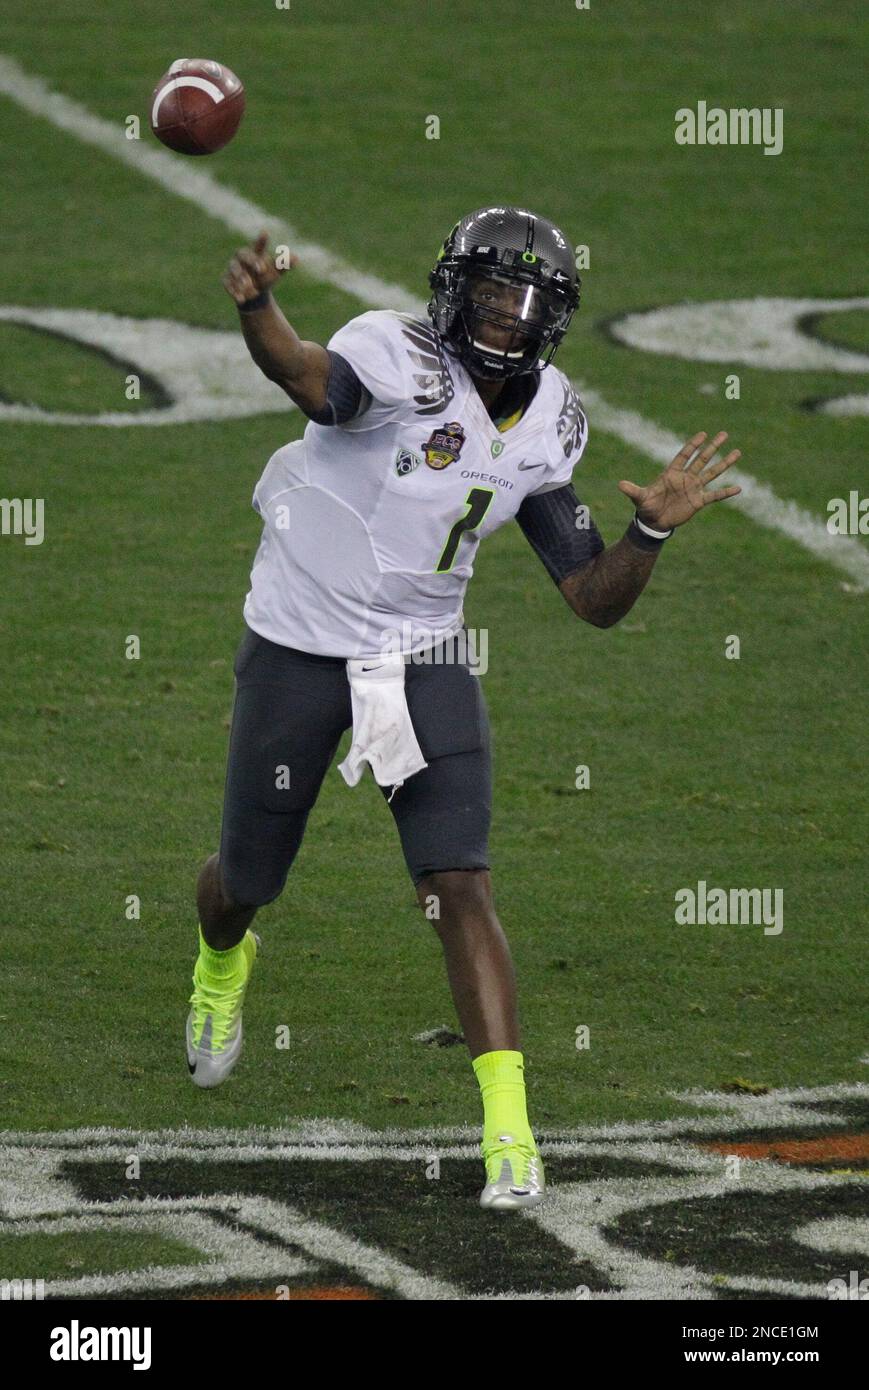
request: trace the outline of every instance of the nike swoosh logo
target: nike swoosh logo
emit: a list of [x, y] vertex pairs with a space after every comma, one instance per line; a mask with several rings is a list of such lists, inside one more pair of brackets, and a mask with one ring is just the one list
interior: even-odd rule
[[518, 466], [519, 470], [522, 471], [543, 466], [544, 466], [544, 462], [533, 463], [529, 463], [525, 461], [521, 461]]
[[364, 666], [361, 668], [363, 672], [368, 672], [374, 670], [382, 669], [383, 662], [373, 666]]

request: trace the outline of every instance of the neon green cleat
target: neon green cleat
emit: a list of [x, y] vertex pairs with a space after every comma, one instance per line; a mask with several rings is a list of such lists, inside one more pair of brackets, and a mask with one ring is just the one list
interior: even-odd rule
[[198, 1087], [211, 1088], [218, 1086], [229, 1076], [239, 1058], [242, 1047], [242, 1005], [261, 939], [249, 929], [242, 940], [244, 964], [232, 977], [216, 986], [213, 980], [204, 981], [198, 960], [193, 974], [194, 990], [189, 1002], [192, 1006], [186, 1025], [187, 1060], [191, 1079]]
[[543, 1163], [536, 1146], [518, 1142], [509, 1134], [501, 1134], [493, 1145], [481, 1146], [486, 1167], [486, 1184], [480, 1198], [480, 1205], [488, 1209], [504, 1211], [535, 1207], [543, 1201], [546, 1193]]

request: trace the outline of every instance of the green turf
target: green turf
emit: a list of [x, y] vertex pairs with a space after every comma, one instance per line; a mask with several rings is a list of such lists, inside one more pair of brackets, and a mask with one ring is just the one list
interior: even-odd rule
[[865, 310], [858, 309], [822, 316], [815, 327], [818, 336], [846, 348], [853, 349], [866, 353], [869, 349], [869, 316]]
[[38, 1269], [40, 1279], [76, 1279], [156, 1266], [188, 1265], [206, 1262], [207, 1256], [180, 1241], [147, 1234], [107, 1230], [76, 1231], [73, 1244], [69, 1233], [37, 1233], [21, 1235], [0, 1235], [0, 1263], [6, 1279], [24, 1279], [34, 1277], [32, 1272]]
[[103, 410], [130, 411], [153, 406], [158, 403], [149, 397], [148, 384], [139, 382], [139, 397], [131, 400], [127, 396], [127, 368], [80, 344], [19, 324], [3, 323], [0, 327], [0, 399], [40, 407], [45, 410], [84, 413], [93, 413]]
[[[260, 916], [266, 943], [246, 1008], [247, 1053], [231, 1083], [215, 1094], [195, 1092], [185, 1077], [182, 1032], [195, 946], [194, 874], [217, 843], [235, 648], [258, 526], [249, 497], [268, 454], [303, 428], [299, 415], [157, 429], [1, 424], [4, 495], [45, 498], [46, 543], [0, 537], [4, 605], [0, 608], [4, 991], [0, 1035], [0, 1112], [4, 1128], [277, 1124], [302, 1115], [419, 1126], [476, 1120], [475, 1085], [464, 1048], [424, 1048], [412, 1035], [454, 1018], [436, 937], [418, 914], [388, 813], [373, 785], [350, 789], [331, 771], [285, 897]], [[206, 165], [215, 176], [359, 267], [421, 294], [438, 242], [462, 212], [493, 199], [538, 207], [592, 249], [582, 306], [558, 363], [607, 398], [678, 432], [728, 428], [749, 472], [824, 520], [828, 499], [865, 485], [865, 423], [806, 414], [798, 402], [866, 388], [863, 377], [741, 369], [741, 400], [723, 400], [727, 367], [628, 351], [600, 331], [613, 314], [659, 304], [768, 295], [853, 296], [862, 286], [856, 4], [626, 4], [577, 12], [567, 2], [466, 4], [296, 4], [286, 13], [252, 0], [139, 6], [120, 0], [104, 16], [73, 0], [43, 24], [24, 9], [5, 23], [5, 51], [107, 120], [146, 113], [150, 88], [174, 56], [197, 51], [226, 61], [245, 77], [250, 105], [238, 139]], [[488, 629], [490, 669], [483, 682], [494, 729], [496, 784], [492, 860], [497, 902], [517, 963], [532, 1118], [550, 1126], [678, 1113], [669, 1091], [741, 1078], [772, 1086], [862, 1080], [865, 1003], [858, 961], [864, 935], [863, 776], [866, 604], [829, 565], [722, 506], [670, 542], [646, 594], [623, 625], [601, 633], [574, 620], [516, 527], [505, 528], [482, 549], [466, 607], [468, 625]], [[236, 238], [193, 206], [0, 98], [7, 301], [235, 327], [219, 278]], [[123, 400], [123, 376], [39, 335], [3, 327], [0, 395], [62, 409], [135, 409]], [[769, 159], [757, 148], [685, 149], [673, 143], [674, 110], [697, 101], [785, 108], [785, 152]], [[783, 888], [786, 929], [775, 939], [756, 927], [676, 927], [673, 893], [697, 883]], [[608, 539], [620, 534], [630, 513], [616, 481], [651, 477], [650, 461], [599, 430], [591, 411], [591, 441], [578, 485]], [[280, 298], [304, 336], [321, 340], [366, 305], [299, 272]], [[857, 345], [858, 321], [841, 315], [823, 322], [825, 337]], [[576, 764], [591, 766], [591, 790], [574, 790]], [[741, 660], [724, 659], [727, 635], [741, 637]], [[124, 659], [129, 634], [141, 637], [141, 661]], [[575, 1049], [577, 1025], [591, 1026], [591, 1050]], [[441, 115], [441, 140], [423, 136], [430, 113]], [[290, 1027], [289, 1053], [273, 1046], [279, 1024]], [[129, 894], [141, 898], [141, 919], [124, 916]]]

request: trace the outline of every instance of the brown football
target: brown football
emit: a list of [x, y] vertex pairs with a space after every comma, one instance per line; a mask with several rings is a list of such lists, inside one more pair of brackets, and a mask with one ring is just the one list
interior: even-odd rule
[[189, 155], [205, 155], [221, 149], [234, 137], [245, 109], [245, 94], [241, 81], [230, 69], [215, 61], [202, 59], [179, 59], [173, 63], [154, 89], [150, 120], [152, 131], [163, 144], [178, 152]]

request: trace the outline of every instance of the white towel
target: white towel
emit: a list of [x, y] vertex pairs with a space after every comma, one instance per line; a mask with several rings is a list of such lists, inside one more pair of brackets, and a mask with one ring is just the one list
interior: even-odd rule
[[355, 786], [361, 778], [365, 762], [369, 763], [378, 785], [393, 787], [393, 793], [409, 777], [428, 766], [417, 741], [407, 705], [405, 690], [405, 663], [402, 656], [391, 655], [345, 662], [351, 689], [353, 725], [351, 749], [338, 768], [348, 785]]

